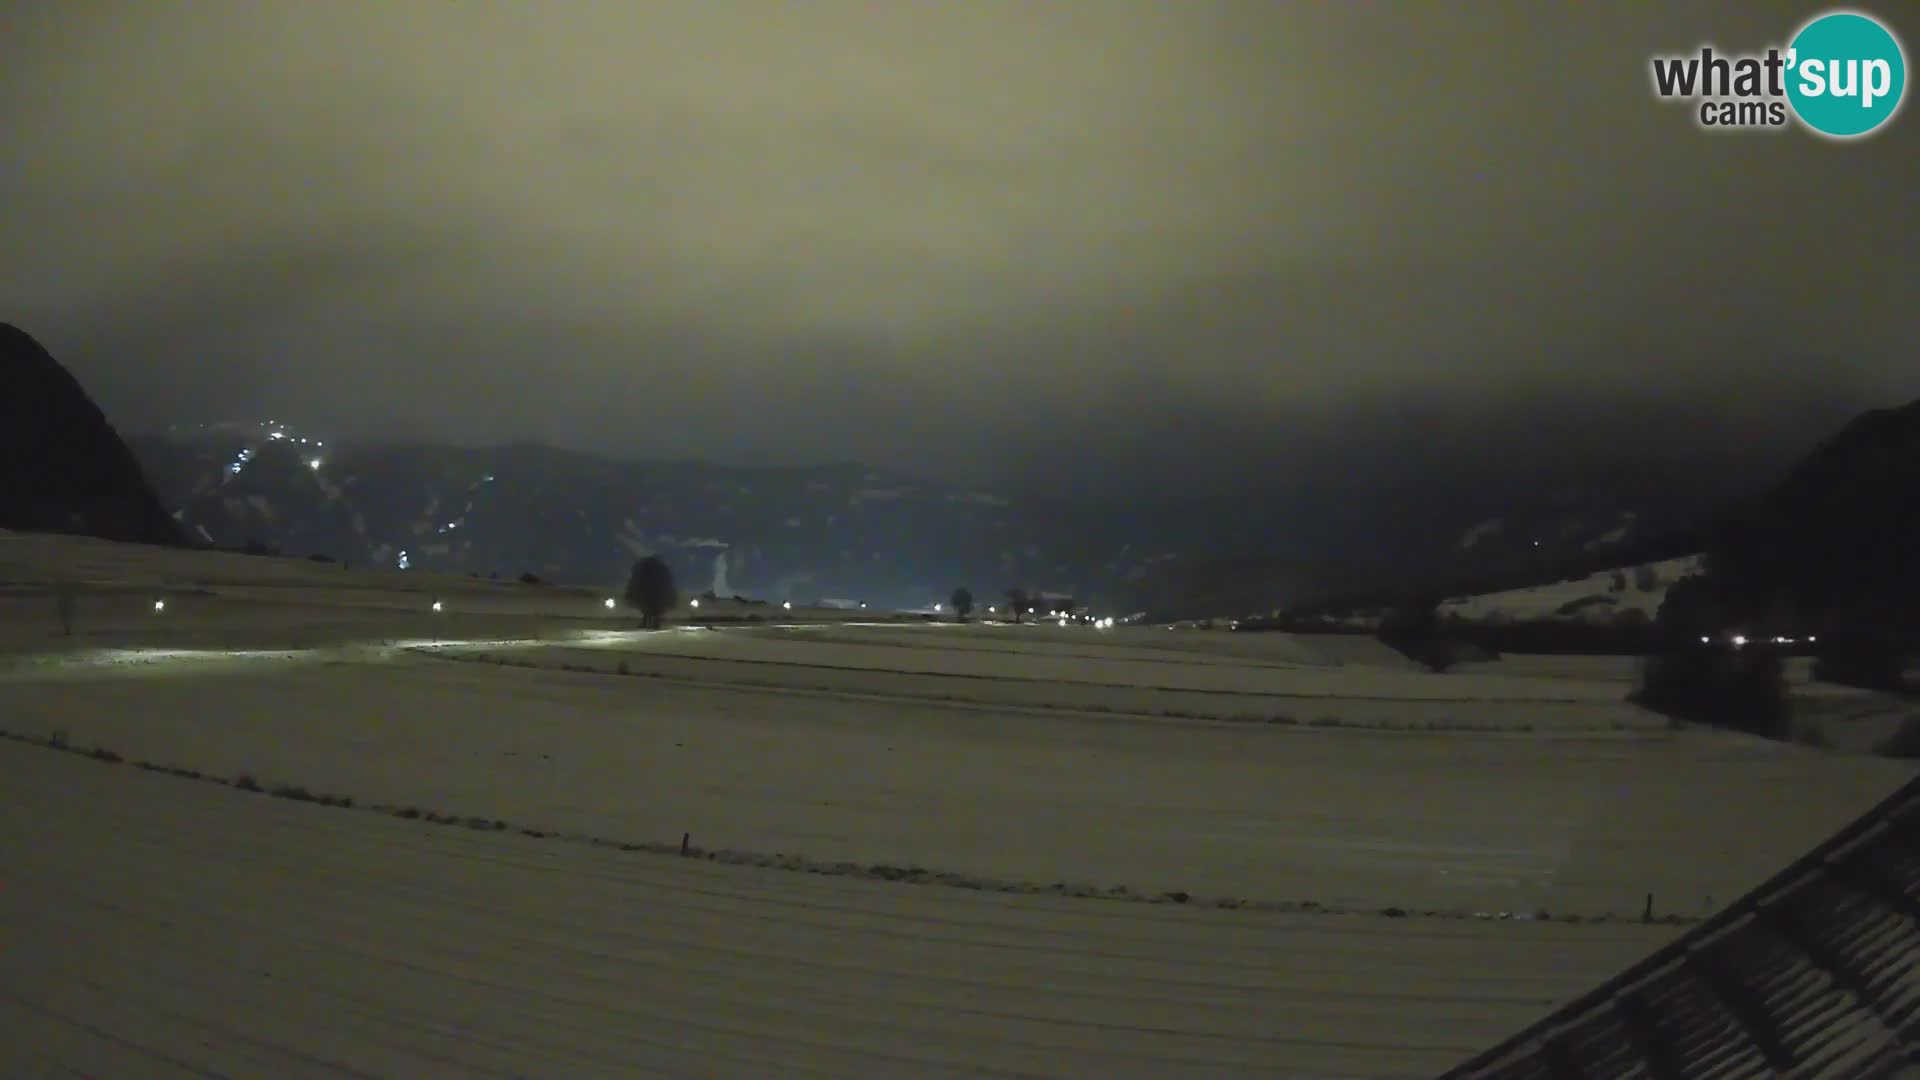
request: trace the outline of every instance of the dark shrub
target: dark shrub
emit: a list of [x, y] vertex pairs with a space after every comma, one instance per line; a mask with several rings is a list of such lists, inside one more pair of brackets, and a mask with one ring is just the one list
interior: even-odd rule
[[1791, 731], [1790, 705], [1784, 677], [1784, 655], [1769, 647], [1750, 645], [1739, 649], [1718, 642], [1702, 644], [1696, 640], [1691, 646], [1679, 645], [1647, 657], [1643, 662], [1640, 682], [1630, 700], [1677, 721], [1714, 726], [1772, 738], [1786, 737]]
[[1904, 759], [1920, 759], [1920, 717], [1907, 717], [1896, 731], [1875, 748], [1877, 753], [1886, 756]]
[[1443, 673], [1456, 663], [1469, 658], [1459, 641], [1446, 635], [1434, 601], [1418, 598], [1393, 606], [1382, 616], [1376, 636], [1383, 643], [1437, 673]]

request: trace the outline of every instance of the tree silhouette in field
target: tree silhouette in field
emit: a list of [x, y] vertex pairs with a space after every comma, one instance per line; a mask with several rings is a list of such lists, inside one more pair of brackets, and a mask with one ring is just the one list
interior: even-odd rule
[[1778, 650], [1758, 640], [1735, 646], [1729, 638], [1730, 611], [1738, 609], [1739, 599], [1729, 596], [1723, 583], [1708, 575], [1693, 575], [1670, 586], [1655, 621], [1654, 651], [1644, 660], [1639, 684], [1630, 699], [1673, 720], [1712, 725], [1774, 738], [1785, 737], [1791, 730], [1790, 704], [1784, 679], [1784, 659]]
[[1920, 651], [1920, 486], [1920, 400], [1901, 407], [1864, 413], [1806, 455], [1774, 486], [1738, 504], [1715, 525], [1708, 538], [1706, 567], [1740, 622], [1775, 625], [1793, 635], [1818, 634], [1818, 679], [1884, 690], [1910, 689], [1903, 675], [1908, 660]]
[[963, 586], [955, 589], [951, 596], [951, 603], [960, 620], [964, 621], [971, 613], [974, 606], [974, 599], [970, 589]]
[[1007, 601], [1013, 613], [1013, 620], [1016, 624], [1020, 623], [1029, 603], [1028, 595], [1023, 588], [1008, 588], [1006, 595]]
[[634, 562], [627, 584], [624, 598], [627, 605], [641, 612], [643, 629], [661, 629], [665, 613], [677, 603], [677, 595], [671, 570], [658, 556], [648, 556]]

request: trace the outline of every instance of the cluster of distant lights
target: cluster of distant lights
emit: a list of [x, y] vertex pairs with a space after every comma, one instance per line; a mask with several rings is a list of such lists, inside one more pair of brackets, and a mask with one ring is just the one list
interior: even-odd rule
[[[1096, 628], [1111, 628], [1117, 623], [1113, 617], [1090, 618], [1082, 616], [1082, 620], [1089, 622]], [[1047, 616], [1059, 619], [1062, 626], [1066, 625], [1072, 618], [1070, 613], [1051, 611]], [[444, 602], [436, 597], [430, 604], [430, 610], [441, 614], [445, 609]], [[157, 598], [153, 603], [153, 611], [157, 614], [166, 611], [166, 600]], [[608, 597], [603, 600], [604, 607], [609, 610], [617, 609], [617, 600], [613, 597]], [[402, 552], [400, 558], [400, 569], [408, 568], [407, 554]], [[792, 601], [782, 601], [782, 609], [791, 611], [793, 607]], [[700, 599], [689, 600], [690, 607], [696, 609], [700, 608]], [[1735, 645], [1742, 645], [1747, 641], [1744, 637], [1735, 637]], [[1789, 642], [1793, 639], [1776, 638], [1776, 642]], [[860, 608], [864, 609], [868, 606], [862, 601]], [[935, 604], [935, 611], [940, 610], [940, 605]], [[995, 608], [989, 607], [989, 613], [995, 612]], [[1028, 613], [1034, 613], [1034, 609], [1029, 608]], [[1710, 640], [1703, 637], [1702, 642]]]
[[[1088, 622], [1096, 629], [1110, 629], [1116, 625], [1116, 619], [1111, 616], [1093, 618], [1082, 616], [1080, 620]], [[1071, 613], [1054, 610], [1047, 613], [1047, 617], [1057, 619], [1063, 627], [1075, 618]], [[1744, 647], [1754, 641], [1742, 633], [1727, 637], [1728, 642], [1737, 648]], [[1768, 639], [1772, 645], [1795, 645], [1799, 639], [1789, 636], [1777, 635]], [[157, 614], [166, 611], [166, 600], [157, 598], [153, 603], [153, 611]], [[445, 611], [443, 601], [436, 598], [429, 605], [433, 612], [439, 613]], [[616, 598], [608, 597], [603, 602], [605, 609], [612, 610], [617, 607]], [[1702, 644], [1712, 644], [1712, 636], [1702, 635], [1699, 639]], [[688, 602], [693, 609], [700, 608], [700, 600], [696, 598]], [[793, 610], [792, 601], [782, 601], [783, 610]], [[1804, 640], [1809, 644], [1817, 643], [1817, 637], [1809, 634]], [[401, 554], [401, 569], [407, 568], [406, 552]], [[1036, 609], [1028, 608], [1027, 614], [1037, 614]], [[996, 613], [997, 609], [990, 605], [987, 612]], [[934, 611], [941, 611], [941, 605], [934, 604]], [[859, 606], [864, 609], [867, 605], [863, 603]]]
[[[611, 610], [617, 607], [616, 599], [612, 597], [606, 597], [603, 602], [605, 608]], [[702, 602], [697, 598], [689, 600], [689, 606], [694, 609], [700, 608]], [[786, 610], [792, 610], [792, 601], [784, 601], [782, 607]], [[863, 603], [859, 606], [864, 609], [867, 605]]]
[[[1747, 636], [1740, 633], [1728, 636], [1727, 641], [1736, 648], [1744, 647], [1754, 641]], [[1776, 645], [1792, 645], [1798, 643], [1798, 639], [1788, 636], [1774, 636], [1767, 641]], [[1703, 635], [1699, 639], [1701, 644], [1711, 644], [1713, 640], [1711, 636]], [[1817, 636], [1809, 635], [1803, 640], [1809, 644], [1817, 644]]]
[[[1076, 621], [1084, 622], [1098, 629], [1112, 628], [1118, 621], [1113, 617], [1095, 617], [1087, 615], [1076, 615], [1072, 612], [1059, 610], [1050, 610], [1045, 614], [1045, 618], [1056, 619], [1062, 627]], [[1039, 616], [1038, 608], [1029, 607], [1024, 610], [1027, 615]], [[999, 614], [998, 607], [991, 605], [986, 609], [988, 614]], [[937, 613], [942, 609], [937, 603], [933, 608]]]
[[[323, 449], [325, 445], [324, 441], [289, 435], [285, 429], [272, 420], [267, 420], [260, 425], [267, 429], [267, 440], [272, 441], [282, 441], [296, 443], [303, 446], [310, 445], [316, 449]], [[247, 446], [238, 452], [235, 459], [228, 467], [229, 476], [239, 476], [255, 456], [255, 449]], [[305, 460], [310, 470], [317, 472], [322, 468], [324, 462], [322, 457], [316, 456]]]

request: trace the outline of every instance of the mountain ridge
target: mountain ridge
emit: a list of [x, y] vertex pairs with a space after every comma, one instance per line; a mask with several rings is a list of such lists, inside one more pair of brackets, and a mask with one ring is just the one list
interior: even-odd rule
[[[204, 542], [233, 547], [254, 542], [292, 553], [426, 567], [454, 572], [548, 577], [595, 584], [619, 581], [632, 557], [657, 551], [673, 562], [685, 588], [744, 591], [774, 599], [855, 598], [886, 606], [919, 607], [941, 600], [960, 583], [985, 599], [1015, 585], [1168, 616], [1273, 608], [1390, 567], [1396, 577], [1520, 565], [1634, 541], [1700, 509], [1685, 497], [1669, 508], [1630, 481], [1545, 492], [1516, 482], [1471, 499], [1471, 479], [1422, 490], [1298, 485], [1260, 497], [1166, 496], [1121, 499], [1020, 494], [937, 480], [855, 462], [752, 466], [683, 461], [631, 461], [525, 441], [466, 448], [422, 441], [337, 445], [277, 423], [242, 422], [133, 437], [132, 445], [184, 527]], [[1462, 548], [1458, 541], [1493, 514], [1502, 520], [1501, 536]]]
[[133, 453], [77, 379], [24, 329], [0, 322], [0, 528], [93, 535], [104, 539], [176, 545], [184, 539], [153, 489]]

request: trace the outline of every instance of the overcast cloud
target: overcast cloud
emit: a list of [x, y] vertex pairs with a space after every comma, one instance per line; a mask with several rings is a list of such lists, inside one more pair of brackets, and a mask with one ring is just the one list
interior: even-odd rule
[[1798, 438], [1851, 408], [1920, 396], [1920, 114], [1861, 144], [1833, 145], [1800, 132], [1712, 137], [1651, 96], [1645, 65], [1651, 52], [1777, 44], [1818, 6], [1483, 3], [778, 2], [462, 3], [412, 2], [72, 3], [0, 4], [0, 316], [41, 337], [127, 429], [222, 416], [282, 415], [342, 435], [549, 441], [619, 454], [739, 461], [862, 460], [956, 476], [1070, 485], [1096, 471], [1146, 467], [1168, 488], [1257, 457], [1247, 481], [1384, 455], [1445, 434], [1482, 449], [1519, 427], [1571, 454], [1606, 439]]

